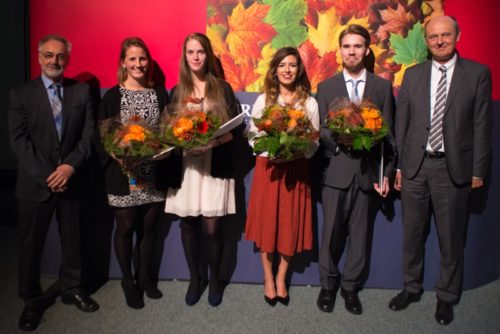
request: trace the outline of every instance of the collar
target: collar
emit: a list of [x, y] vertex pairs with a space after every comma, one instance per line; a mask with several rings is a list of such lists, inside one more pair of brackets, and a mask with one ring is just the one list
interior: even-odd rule
[[60, 84], [62, 87], [63, 81], [63, 79], [57, 82], [55, 82], [51, 79], [47, 77], [42, 73], [41, 76], [41, 78], [45, 88], [48, 89], [49, 89], [49, 86], [54, 83]]
[[447, 63], [443, 64], [439, 63], [433, 59], [432, 61], [432, 65], [437, 71], [441, 66], [445, 66], [447, 70], [447, 71], [455, 65], [458, 57], [456, 52], [454, 55]]
[[352, 77], [346, 69], [344, 69], [343, 72], [343, 74], [345, 82], [347, 82], [350, 80], [357, 80], [355, 81], [361, 80], [361, 81], [366, 83], [367, 72], [366, 69], [363, 69], [360, 76], [357, 78], [356, 79]]

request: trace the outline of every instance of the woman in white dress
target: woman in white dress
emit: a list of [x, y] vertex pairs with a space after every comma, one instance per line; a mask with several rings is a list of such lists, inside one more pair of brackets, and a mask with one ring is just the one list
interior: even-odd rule
[[[235, 202], [234, 179], [232, 167], [231, 150], [233, 136], [241, 132], [237, 129], [211, 141], [205, 146], [183, 152], [183, 179], [179, 189], [169, 189], [167, 193], [165, 212], [175, 214], [181, 217], [181, 238], [190, 274], [190, 283], [185, 298], [186, 304], [193, 305], [197, 303], [206, 286], [206, 282], [200, 271], [201, 254], [205, 255], [210, 271], [210, 276], [208, 302], [214, 307], [222, 302], [222, 288], [218, 278], [222, 244], [219, 218], [236, 212]], [[228, 121], [239, 113], [239, 106], [230, 85], [222, 79], [221, 70], [218, 66], [209, 40], [204, 34], [194, 33], [185, 38], [180, 65], [179, 83], [172, 91], [172, 109], [176, 111], [194, 109], [213, 114], [221, 120], [221, 124]]]

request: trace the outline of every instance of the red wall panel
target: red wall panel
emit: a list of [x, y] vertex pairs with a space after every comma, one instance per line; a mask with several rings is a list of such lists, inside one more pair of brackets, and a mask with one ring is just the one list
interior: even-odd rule
[[206, 0], [179, 1], [169, 0], [157, 0], [137, 1], [123, 0], [119, 1], [79, 0], [30, 0], [31, 69], [33, 77], [39, 75], [40, 70], [37, 59], [37, 44], [39, 39], [49, 33], [58, 33], [68, 38], [73, 44], [71, 62], [66, 73], [68, 76], [91, 75], [98, 79], [100, 87], [110, 87], [116, 84], [116, 74], [121, 41], [127, 36], [138, 36], [144, 39], [157, 63], [165, 74], [167, 87], [172, 87], [177, 80], [179, 58], [184, 37], [190, 33], [197, 31], [204, 32], [206, 24]]

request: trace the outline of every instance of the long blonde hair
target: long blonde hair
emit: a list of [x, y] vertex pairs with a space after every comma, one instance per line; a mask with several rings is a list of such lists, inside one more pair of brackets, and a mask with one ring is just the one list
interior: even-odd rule
[[294, 88], [297, 94], [298, 103], [303, 106], [308, 98], [311, 88], [310, 82], [307, 76], [307, 74], [299, 53], [297, 49], [292, 47], [284, 47], [277, 50], [270, 62], [269, 68], [266, 74], [263, 90], [266, 96], [266, 106], [270, 106], [276, 104], [280, 91], [280, 84], [277, 75], [277, 69], [281, 61], [287, 56], [292, 55], [296, 57], [297, 61], [298, 71], [296, 79], [294, 83]]
[[199, 33], [193, 33], [186, 37], [183, 44], [183, 50], [180, 62], [179, 81], [175, 90], [174, 100], [180, 105], [191, 96], [194, 90], [194, 83], [191, 70], [186, 59], [186, 49], [187, 43], [191, 40], [195, 40], [199, 42], [205, 52], [206, 56], [204, 68], [205, 74], [205, 86], [204, 97], [210, 112], [217, 116], [224, 122], [229, 120], [229, 114], [227, 102], [225, 101], [223, 84], [227, 84], [223, 80], [222, 69], [218, 66], [209, 38], [203, 34]]

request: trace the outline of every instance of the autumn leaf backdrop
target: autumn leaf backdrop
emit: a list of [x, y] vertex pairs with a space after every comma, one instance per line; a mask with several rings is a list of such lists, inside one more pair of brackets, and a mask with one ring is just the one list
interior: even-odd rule
[[432, 17], [443, 14], [443, 0], [274, 0], [250, 1], [227, 0], [207, 0], [207, 34], [211, 40], [216, 54], [220, 58], [227, 80], [235, 91], [260, 92], [270, 59], [277, 49], [286, 46], [298, 47], [314, 91], [319, 83], [342, 69], [338, 43], [339, 34], [350, 24], [359, 24], [367, 28], [371, 34], [371, 49], [375, 57], [374, 73], [391, 81], [396, 89], [400, 86], [404, 71], [409, 67], [426, 59], [427, 51], [423, 34], [423, 24]]

